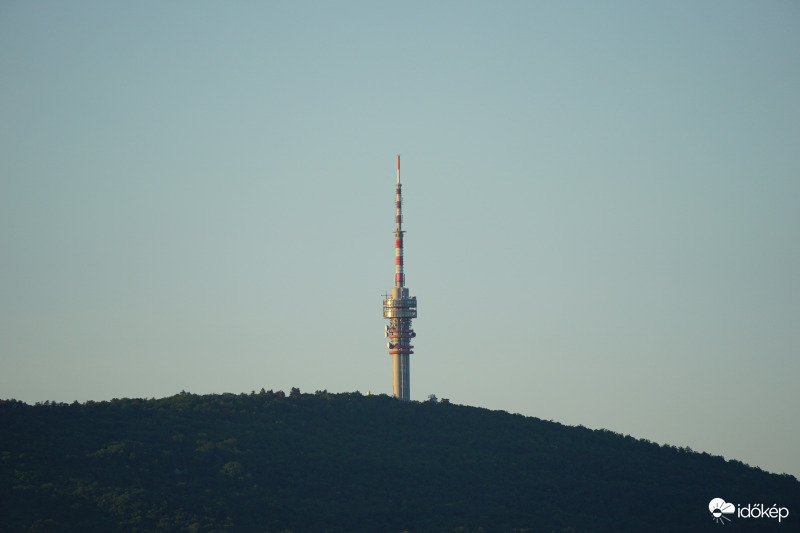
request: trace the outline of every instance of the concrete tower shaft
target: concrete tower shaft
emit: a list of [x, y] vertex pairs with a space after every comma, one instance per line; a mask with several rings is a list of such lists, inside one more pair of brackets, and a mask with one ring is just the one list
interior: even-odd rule
[[395, 204], [396, 208], [395, 223], [395, 282], [390, 295], [385, 295], [383, 301], [383, 317], [389, 320], [385, 333], [389, 341], [387, 345], [393, 360], [393, 396], [405, 401], [410, 400], [410, 374], [409, 355], [413, 353], [413, 347], [409, 341], [416, 336], [411, 325], [411, 320], [417, 317], [417, 306], [416, 297], [409, 296], [409, 290], [405, 286], [403, 255], [402, 200], [400, 177], [400, 158], [398, 154], [397, 159], [397, 176]]

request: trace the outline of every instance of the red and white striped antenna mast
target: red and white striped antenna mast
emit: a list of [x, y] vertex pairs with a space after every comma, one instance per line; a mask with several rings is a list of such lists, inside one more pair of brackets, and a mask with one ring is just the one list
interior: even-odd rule
[[395, 252], [396, 260], [395, 287], [404, 287], [403, 255], [403, 242], [402, 219], [402, 201], [400, 177], [400, 156], [397, 154], [397, 170], [396, 199], [395, 198], [396, 209]]

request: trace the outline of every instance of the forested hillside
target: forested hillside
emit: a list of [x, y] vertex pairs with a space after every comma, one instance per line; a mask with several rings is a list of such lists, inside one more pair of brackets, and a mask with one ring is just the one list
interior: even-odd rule
[[723, 531], [796, 531], [800, 509], [800, 483], [792, 476], [771, 474], [735, 461], [670, 446], [663, 446], [602, 430], [598, 431], [500, 412], [439, 402], [400, 402], [384, 396], [327, 393], [303, 394], [295, 389], [288, 395], [266, 391], [248, 394], [196, 395], [185, 393], [159, 400], [124, 399], [101, 402], [27, 405], [13, 400], [0, 402], [0, 531], [5, 532], [213, 532], [478, 532], [563, 532], [720, 531], [707, 506], [717, 496], [729, 502], [775, 504], [791, 511], [784, 520], [732, 518]]

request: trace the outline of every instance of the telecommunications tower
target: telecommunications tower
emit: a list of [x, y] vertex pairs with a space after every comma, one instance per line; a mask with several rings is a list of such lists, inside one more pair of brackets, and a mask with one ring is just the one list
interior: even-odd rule
[[410, 401], [410, 378], [409, 355], [413, 353], [413, 346], [409, 343], [416, 335], [412, 329], [411, 324], [412, 319], [417, 317], [417, 304], [416, 297], [409, 296], [409, 290], [405, 286], [403, 266], [402, 202], [400, 176], [400, 155], [397, 159], [396, 209], [395, 250], [395, 273], [394, 286], [391, 291], [391, 295], [384, 295], [383, 304], [383, 316], [390, 321], [386, 328], [386, 336], [389, 340], [388, 345], [389, 353], [392, 357], [393, 373], [393, 396], [404, 401]]

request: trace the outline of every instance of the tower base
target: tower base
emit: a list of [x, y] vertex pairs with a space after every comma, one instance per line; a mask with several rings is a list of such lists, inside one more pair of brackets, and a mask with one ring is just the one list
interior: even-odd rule
[[404, 401], [410, 401], [410, 359], [408, 354], [392, 354], [393, 370], [393, 397], [397, 398]]

